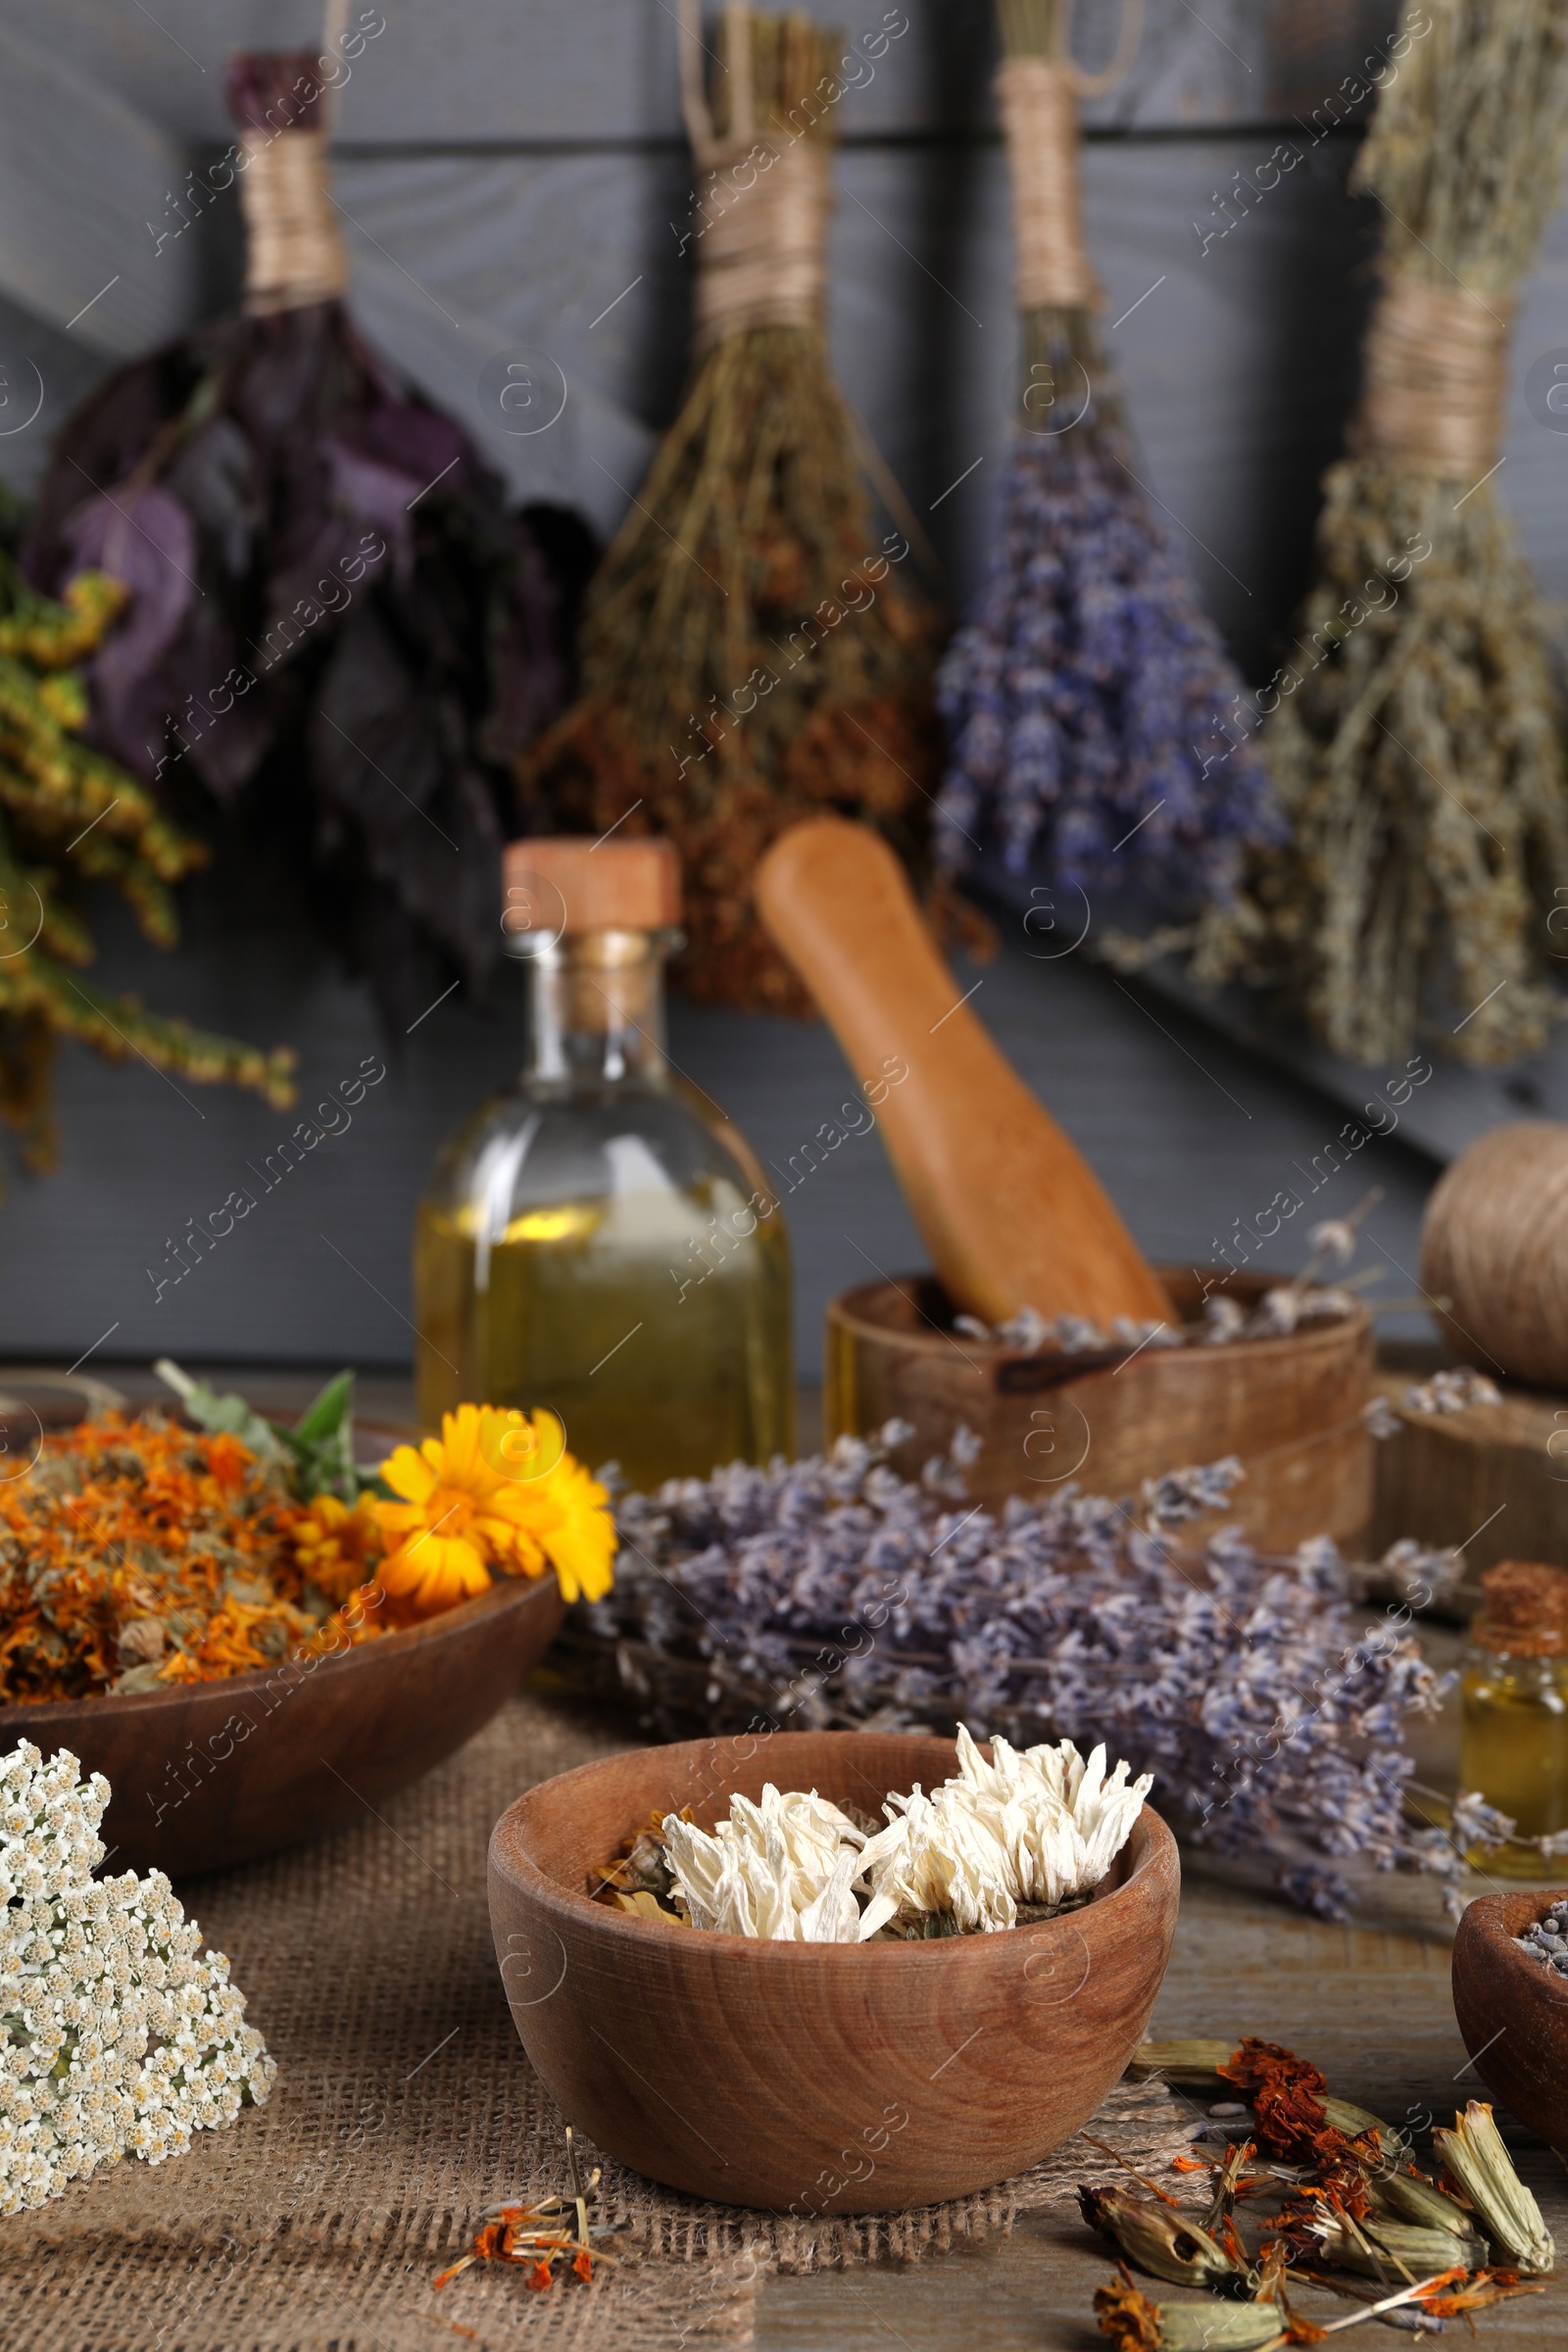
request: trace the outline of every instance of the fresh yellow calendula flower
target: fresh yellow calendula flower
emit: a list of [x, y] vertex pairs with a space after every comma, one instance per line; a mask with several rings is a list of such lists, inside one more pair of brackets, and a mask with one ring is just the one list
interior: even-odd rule
[[390, 1546], [377, 1574], [388, 1594], [410, 1600], [422, 1613], [434, 1613], [488, 1588], [493, 1571], [534, 1578], [553, 1566], [566, 1600], [597, 1599], [610, 1590], [616, 1538], [607, 1493], [566, 1450], [562, 1423], [546, 1409], [532, 1415], [467, 1403], [443, 1416], [441, 1438], [396, 1448], [379, 1473], [400, 1500], [376, 1502], [376, 1516]]

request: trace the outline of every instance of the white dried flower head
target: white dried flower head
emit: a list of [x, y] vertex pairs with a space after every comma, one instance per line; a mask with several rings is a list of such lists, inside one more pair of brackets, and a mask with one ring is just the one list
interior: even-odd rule
[[662, 1824], [676, 1886], [695, 1927], [777, 1940], [854, 1941], [858, 1929], [858, 1909], [851, 1889], [864, 1835], [849, 1817], [814, 1792], [784, 1794], [767, 1783], [759, 1804], [739, 1794], [732, 1798], [729, 1818], [710, 1834], [670, 1813]]
[[1340, 1319], [1353, 1314], [1359, 1301], [1348, 1288], [1310, 1285], [1298, 1292], [1298, 1322], [1327, 1319]]
[[[46, 1765], [36, 1747], [24, 1741], [0, 1763], [0, 2215], [16, 2212], [61, 2194], [66, 2183], [131, 2150], [153, 2164], [188, 2148], [192, 2129], [231, 2120], [240, 2104], [265, 2101], [276, 2072], [258, 2033], [242, 2024], [244, 1999], [227, 1982], [226, 1960], [200, 1957], [200, 1936], [161, 1873], [90, 1880], [104, 1850], [97, 1829], [111, 1790], [101, 1775], [80, 1786], [77, 1759], [63, 1750]], [[236, 2085], [230, 2107], [219, 2086]]]
[[1456, 1548], [1428, 1546], [1409, 1537], [1388, 1546], [1377, 1564], [1392, 1581], [1400, 1597], [1414, 1607], [1424, 1608], [1458, 1584], [1464, 1572], [1465, 1564], [1462, 1552]]
[[1406, 1408], [1425, 1415], [1446, 1415], [1484, 1406], [1495, 1406], [1502, 1402], [1501, 1393], [1494, 1383], [1472, 1368], [1466, 1366], [1439, 1371], [1425, 1382], [1411, 1385], [1405, 1392], [1403, 1401]]
[[1246, 1326], [1247, 1312], [1240, 1302], [1222, 1294], [1213, 1294], [1204, 1300], [1204, 1324], [1200, 1336], [1203, 1344], [1225, 1344], [1241, 1336]]
[[1127, 1838], [1153, 1781], [1151, 1775], [1131, 1783], [1125, 1761], [1106, 1780], [1104, 1746], [1097, 1746], [1087, 1763], [1069, 1740], [1020, 1751], [999, 1737], [988, 1764], [964, 1725], [957, 1729], [958, 1772], [927, 1798], [920, 1790], [887, 1801], [888, 1827], [866, 1842], [859, 1864], [872, 1891], [858, 1931], [862, 1940], [889, 1923], [950, 1912], [960, 1932], [992, 1931], [1014, 1926], [1019, 1904], [1052, 1907], [1083, 1898], [1101, 1884]]
[[1332, 1265], [1343, 1267], [1349, 1263], [1355, 1251], [1357, 1235], [1354, 1221], [1347, 1219], [1329, 1219], [1320, 1222], [1309, 1229], [1307, 1236], [1308, 1249], [1314, 1257], [1327, 1260]]
[[1180, 1348], [1186, 1344], [1186, 1334], [1181, 1326], [1164, 1320], [1138, 1320], [1127, 1317], [1116, 1317], [1111, 1324], [1111, 1338], [1116, 1346], [1137, 1352], [1146, 1348]]
[[1385, 1441], [1398, 1435], [1402, 1425], [1397, 1414], [1383, 1395], [1375, 1394], [1362, 1408], [1360, 1417], [1373, 1438], [1379, 1441]]
[[1167, 1531], [1210, 1512], [1229, 1509], [1232, 1489], [1246, 1474], [1239, 1456], [1231, 1455], [1209, 1464], [1188, 1466], [1143, 1482], [1141, 1497], [1150, 1527]]
[[1005, 1321], [996, 1327], [994, 1335], [1000, 1343], [1026, 1353], [1037, 1353], [1052, 1335], [1052, 1327], [1041, 1313], [1031, 1305], [1024, 1305]]

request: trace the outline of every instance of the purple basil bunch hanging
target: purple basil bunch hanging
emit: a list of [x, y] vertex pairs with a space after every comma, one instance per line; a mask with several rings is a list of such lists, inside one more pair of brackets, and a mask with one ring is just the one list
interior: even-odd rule
[[1025, 382], [1004, 494], [1001, 539], [977, 615], [956, 635], [942, 665], [938, 693], [951, 750], [938, 817], [940, 853], [951, 871], [969, 863], [977, 848], [999, 855], [1006, 869], [1101, 897], [1123, 887], [1162, 913], [1185, 915], [1233, 896], [1247, 847], [1276, 839], [1278, 826], [1262, 762], [1238, 721], [1240, 683], [1170, 542], [1127, 466], [1128, 446], [1092, 319], [1102, 298], [1083, 247], [1077, 166], [1077, 99], [1101, 86], [1068, 59], [1066, 0], [998, 0], [1004, 53], [998, 83], [1011, 171], [1017, 297], [1025, 346]]
[[233, 59], [226, 93], [241, 133], [227, 160], [244, 206], [248, 253], [245, 308], [117, 372], [67, 423], [38, 502], [24, 561], [33, 583], [57, 595], [78, 571], [97, 566], [126, 583], [130, 602], [88, 668], [94, 736], [101, 746], [149, 782], [183, 762], [221, 804], [247, 808], [310, 872], [336, 944], [369, 973], [388, 1023], [403, 1026], [427, 981], [416, 949], [432, 947], [475, 984], [498, 947], [499, 851], [510, 825], [508, 762], [560, 708], [565, 685], [564, 598], [541, 544], [573, 553], [571, 517], [534, 510], [541, 531], [507, 511], [502, 487], [459, 426], [410, 389], [358, 332], [341, 299], [348, 272], [327, 181], [324, 90], [314, 52], [268, 53]]

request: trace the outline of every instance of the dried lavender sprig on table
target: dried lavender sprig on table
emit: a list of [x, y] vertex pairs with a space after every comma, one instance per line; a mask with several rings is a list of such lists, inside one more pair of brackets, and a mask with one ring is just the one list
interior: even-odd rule
[[1357, 1629], [1354, 1581], [1326, 1540], [1305, 1544], [1292, 1559], [1263, 1558], [1230, 1530], [1189, 1554], [1177, 1551], [1168, 1531], [1221, 1501], [1235, 1470], [1175, 1473], [1146, 1494], [1142, 1526], [1127, 1504], [1064, 1490], [1040, 1504], [1012, 1498], [999, 1516], [955, 1498], [952, 1463], [929, 1464], [920, 1485], [902, 1481], [885, 1466], [885, 1450], [907, 1433], [892, 1423], [877, 1444], [842, 1438], [829, 1455], [761, 1469], [739, 1464], [618, 1504], [622, 1548], [613, 1594], [570, 1620], [556, 1656], [596, 1690], [633, 1693], [646, 1723], [666, 1738], [706, 1729], [970, 1727], [1027, 1745], [1063, 1737], [1099, 1742], [1155, 1778], [1154, 1799], [1180, 1833], [1219, 1853], [1267, 1862], [1292, 1899], [1336, 1916], [1351, 1901], [1339, 1861], [1454, 1869], [1447, 1840], [1403, 1826], [1400, 1799], [1412, 1767], [1400, 1731], [1406, 1714], [1434, 1711], [1443, 1687], [1408, 1638]]

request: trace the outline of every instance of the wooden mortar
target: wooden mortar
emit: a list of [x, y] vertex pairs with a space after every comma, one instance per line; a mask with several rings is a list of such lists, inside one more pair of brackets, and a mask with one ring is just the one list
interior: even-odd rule
[[[992, 1508], [1013, 1494], [1046, 1500], [1071, 1480], [1081, 1491], [1117, 1496], [1136, 1493], [1144, 1479], [1235, 1453], [1248, 1473], [1235, 1491], [1233, 1515], [1249, 1538], [1269, 1550], [1290, 1549], [1308, 1537], [1327, 1533], [1345, 1549], [1356, 1548], [1373, 1510], [1373, 1441], [1360, 1416], [1371, 1392], [1374, 1347], [1370, 1314], [1358, 1302], [1351, 1314], [1277, 1337], [1177, 1348], [1145, 1348], [1131, 1356], [1032, 1354], [953, 1331], [951, 1304], [933, 1277], [914, 1275], [851, 1289], [830, 1303], [827, 1315], [823, 1440], [872, 1434], [894, 1415], [913, 1424], [915, 1434], [890, 1456], [895, 1470], [914, 1478], [931, 1455], [946, 1452], [959, 1422], [983, 1439], [982, 1451], [964, 1475], [974, 1501]], [[1157, 1269], [1183, 1320], [1199, 1314], [1202, 1278], [1185, 1269]], [[1285, 1277], [1256, 1272], [1224, 1277], [1224, 1295], [1249, 1307]]]

